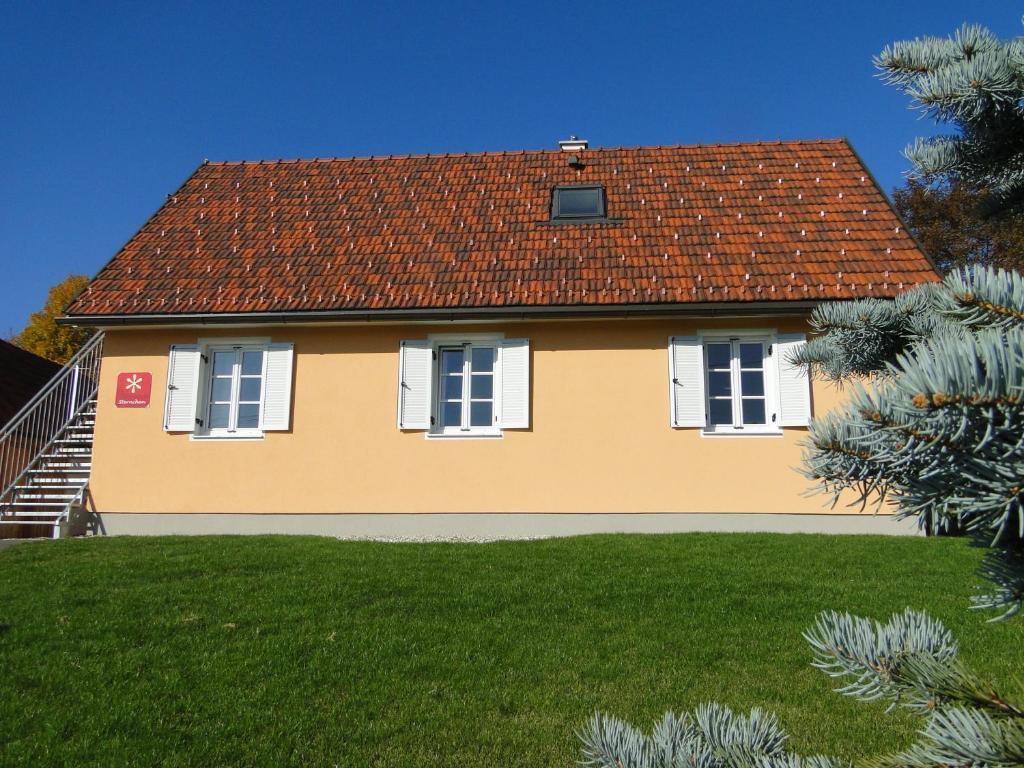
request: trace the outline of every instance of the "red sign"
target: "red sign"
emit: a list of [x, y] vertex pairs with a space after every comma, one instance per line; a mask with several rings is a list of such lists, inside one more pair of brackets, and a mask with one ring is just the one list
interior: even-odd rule
[[138, 408], [147, 407], [150, 402], [152, 383], [152, 374], [148, 372], [129, 372], [127, 373], [119, 373], [117, 379], [117, 389], [115, 397], [115, 406], [119, 408]]

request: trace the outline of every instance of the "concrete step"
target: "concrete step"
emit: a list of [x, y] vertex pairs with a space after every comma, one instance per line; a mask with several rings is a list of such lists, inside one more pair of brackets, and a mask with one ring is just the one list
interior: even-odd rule
[[14, 486], [14, 490], [21, 490], [28, 494], [34, 493], [45, 494], [52, 488], [57, 490], [61, 493], [66, 493], [85, 484], [85, 478], [75, 482], [61, 482], [58, 480], [41, 480], [34, 482], [28, 482]]
[[48, 493], [44, 492], [34, 493], [29, 492], [15, 495], [14, 500], [14, 504], [48, 504], [51, 502], [60, 502], [64, 504], [74, 501], [78, 495], [75, 490], [61, 489], [60, 492]]
[[58, 489], [79, 488], [84, 486], [87, 482], [87, 478], [63, 478], [59, 477], [47, 478], [36, 477], [31, 480], [33, 482], [16, 485], [14, 490], [28, 490], [35, 489], [43, 491], [50, 489]]
[[19, 501], [8, 502], [4, 502], [4, 507], [14, 507], [18, 508], [31, 507], [67, 507], [69, 502], [48, 502], [31, 500], [23, 501], [17, 500]]
[[32, 516], [0, 517], [0, 525], [31, 525], [35, 524], [42, 525], [54, 525], [60, 513], [55, 513], [51, 516]]

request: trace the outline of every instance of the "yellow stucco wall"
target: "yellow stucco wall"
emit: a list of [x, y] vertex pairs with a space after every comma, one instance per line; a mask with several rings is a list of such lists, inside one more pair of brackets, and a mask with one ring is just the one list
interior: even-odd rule
[[[829, 512], [825, 496], [803, 497], [809, 482], [796, 472], [804, 429], [786, 429], [782, 437], [717, 438], [669, 426], [667, 338], [704, 329], [771, 327], [783, 331], [807, 330], [803, 320], [625, 320], [539, 322], [484, 325], [390, 325], [237, 329], [109, 330], [105, 345], [96, 430], [92, 492], [99, 512], [339, 513], [358, 512]], [[399, 340], [460, 331], [497, 331], [531, 340], [532, 427], [494, 440], [426, 440], [422, 432], [400, 432], [395, 423]], [[266, 336], [295, 344], [292, 429], [254, 441], [200, 441], [161, 430], [169, 345], [216, 336]], [[114, 408], [116, 374], [127, 371], [153, 372], [153, 400], [147, 409]], [[835, 405], [843, 394], [816, 381], [812, 392], [816, 415]]]

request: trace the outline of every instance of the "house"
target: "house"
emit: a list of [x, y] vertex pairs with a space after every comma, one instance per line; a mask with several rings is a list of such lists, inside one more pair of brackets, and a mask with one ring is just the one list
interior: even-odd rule
[[[13, 419], [61, 369], [60, 365], [0, 339], [0, 434], [9, 430]], [[13, 479], [16, 467], [20, 465], [24, 457], [33, 453], [40, 447], [38, 429], [29, 428], [20, 432], [12, 442], [8, 453], [0, 453], [0, 488]]]
[[60, 365], [0, 339], [0, 430], [4, 427], [60, 369]]
[[[0, 491], [16, 479], [22, 466], [44, 446], [45, 442], [36, 424], [30, 421], [19, 430], [11, 423], [19, 413], [61, 369], [60, 365], [27, 351], [4, 340], [0, 340], [0, 435], [4, 439], [0, 452]], [[13, 527], [0, 527], [0, 538], [22, 535], [30, 535], [36, 532], [30, 525], [18, 525]]]
[[205, 162], [105, 266], [68, 310], [65, 322], [105, 330], [90, 491], [107, 532], [290, 532], [433, 535], [770, 526], [812, 530], [862, 530], [881, 523], [806, 495], [809, 482], [796, 471], [809, 419], [837, 405], [843, 395], [788, 363], [788, 354], [805, 341], [811, 308], [823, 301], [886, 297], [939, 277], [847, 140], [600, 149], [574, 139], [554, 150], [263, 162]]

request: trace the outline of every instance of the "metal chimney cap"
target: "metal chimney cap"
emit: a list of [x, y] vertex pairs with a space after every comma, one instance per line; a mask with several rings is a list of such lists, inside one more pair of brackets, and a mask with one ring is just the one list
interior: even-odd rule
[[558, 143], [561, 151], [568, 152], [578, 152], [587, 149], [589, 146], [589, 142], [584, 139], [579, 139], [576, 135], [571, 135], [569, 139], [561, 140]]

